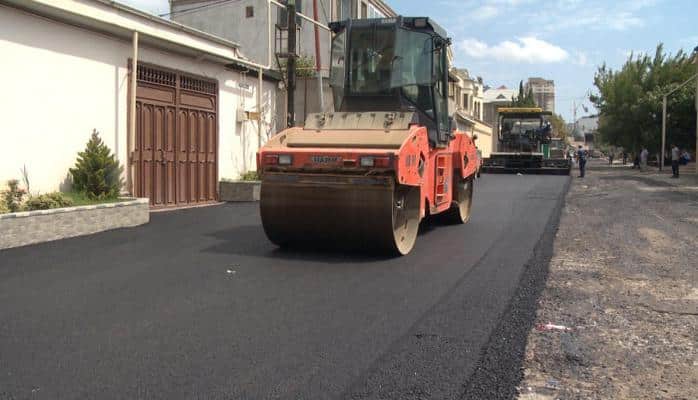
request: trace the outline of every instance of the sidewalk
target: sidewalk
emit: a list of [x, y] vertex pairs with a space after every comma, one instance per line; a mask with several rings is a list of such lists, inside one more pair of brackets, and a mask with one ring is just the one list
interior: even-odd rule
[[[575, 178], [568, 193], [554, 247], [547, 284], [540, 300], [535, 329], [529, 333], [523, 380], [519, 389], [521, 399], [698, 399], [698, 244], [698, 178], [684, 167], [680, 179], [670, 179], [670, 170], [642, 172], [621, 166], [605, 166], [593, 161], [585, 179]], [[560, 326], [543, 326], [549, 323]]]

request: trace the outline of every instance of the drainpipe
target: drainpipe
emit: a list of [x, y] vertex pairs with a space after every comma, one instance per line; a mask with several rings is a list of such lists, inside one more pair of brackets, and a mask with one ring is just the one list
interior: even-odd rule
[[257, 122], [258, 128], [258, 150], [262, 145], [262, 123], [263, 115], [262, 104], [262, 100], [263, 78], [263, 71], [261, 67], [258, 71], [258, 76], [257, 101], [257, 110], [259, 113], [259, 118]]
[[130, 156], [126, 158], [128, 159], [127, 174], [127, 187], [131, 195], [135, 195], [133, 184], [133, 177], [134, 171], [133, 160], [133, 156], [132, 152], [136, 142], [136, 102], [137, 80], [138, 53], [139, 33], [134, 30], [132, 41], [133, 50], [131, 67], [129, 101], [129, 114], [130, 118], [129, 122], [127, 151]]
[[[319, 112], [324, 112], [324, 105], [323, 82], [321, 74], [321, 57], [320, 44], [319, 31], [318, 24], [314, 26], [316, 65], [317, 81], [318, 85], [319, 107]], [[315, 21], [318, 21], [318, 9], [317, 0], [313, 0], [313, 17]]]

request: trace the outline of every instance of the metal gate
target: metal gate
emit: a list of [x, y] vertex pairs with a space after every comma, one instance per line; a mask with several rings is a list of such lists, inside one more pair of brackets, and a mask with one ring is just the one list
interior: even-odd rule
[[134, 172], [133, 191], [136, 196], [149, 198], [152, 207], [177, 206], [215, 201], [217, 197], [217, 149], [218, 145], [217, 116], [217, 82], [139, 63], [137, 71], [136, 114], [136, 129], [134, 149], [130, 157]]

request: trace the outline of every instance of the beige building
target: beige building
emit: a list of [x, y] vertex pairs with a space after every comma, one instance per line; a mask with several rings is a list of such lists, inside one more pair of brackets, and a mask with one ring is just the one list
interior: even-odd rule
[[452, 114], [458, 130], [466, 132], [472, 135], [477, 135], [476, 145], [481, 151], [484, 157], [488, 157], [492, 150], [493, 143], [492, 126], [483, 121], [484, 93], [482, 79], [481, 77], [474, 78], [470, 76], [469, 72], [465, 69], [452, 68], [449, 74], [449, 109], [453, 110]]
[[[0, 98], [3, 122], [0, 132], [0, 182], [20, 178], [20, 169], [26, 166], [32, 191], [45, 193], [69, 187], [68, 173], [95, 128], [124, 167], [125, 192], [149, 198], [154, 206], [185, 205], [213, 201], [218, 198], [218, 181], [223, 178], [237, 178], [240, 173], [255, 168], [255, 151], [280, 126], [277, 101], [278, 80], [266, 73], [259, 81], [256, 67], [241, 57], [239, 44], [106, 0], [17, 0], [0, 3], [0, 50], [2, 54], [3, 94]], [[130, 72], [134, 58], [138, 66], [135, 76]]]
[[536, 77], [528, 78], [524, 88], [527, 93], [529, 89], [531, 89], [537, 106], [542, 108], [546, 111], [555, 112], [555, 86], [554, 81]]

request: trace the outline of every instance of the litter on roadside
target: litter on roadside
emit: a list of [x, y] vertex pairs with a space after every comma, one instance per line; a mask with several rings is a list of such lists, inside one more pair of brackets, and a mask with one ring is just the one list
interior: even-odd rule
[[560, 383], [558, 380], [554, 379], [550, 379], [546, 382], [545, 387], [545, 388], [553, 390], [559, 390], [560, 388]]
[[546, 323], [548, 324], [540, 324], [536, 325], [536, 330], [541, 331], [561, 331], [568, 332], [572, 331], [572, 328], [567, 327], [563, 325], [557, 325], [550, 323]]

